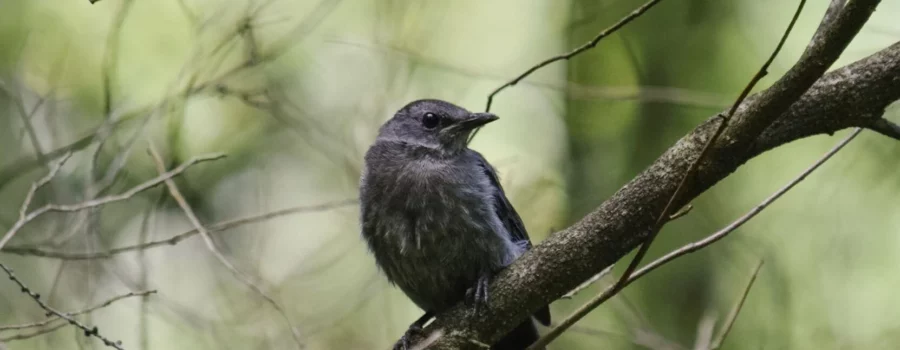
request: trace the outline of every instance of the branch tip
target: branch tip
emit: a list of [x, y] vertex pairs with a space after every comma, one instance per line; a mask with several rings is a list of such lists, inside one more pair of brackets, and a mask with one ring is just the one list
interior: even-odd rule
[[868, 127], [868, 129], [875, 131], [883, 135], [891, 138], [896, 140], [900, 140], [900, 125], [883, 118], [881, 118], [876, 120], [873, 124]]

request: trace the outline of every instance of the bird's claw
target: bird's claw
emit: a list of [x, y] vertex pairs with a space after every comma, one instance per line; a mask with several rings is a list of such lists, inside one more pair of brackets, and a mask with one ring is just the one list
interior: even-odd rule
[[466, 291], [466, 301], [469, 305], [473, 305], [477, 313], [482, 308], [487, 306], [488, 302], [488, 290], [490, 279], [490, 275], [486, 274], [483, 275], [477, 280], [475, 285]]
[[393, 350], [408, 350], [412, 348], [412, 339], [416, 336], [420, 335], [423, 329], [421, 325], [413, 324], [407, 330], [404, 334], [394, 345]]

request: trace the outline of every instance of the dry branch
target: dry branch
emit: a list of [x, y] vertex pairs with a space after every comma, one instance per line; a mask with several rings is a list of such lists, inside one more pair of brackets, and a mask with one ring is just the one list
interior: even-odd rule
[[[771, 195], [747, 213], [720, 230], [701, 240], [688, 244], [657, 259], [630, 275], [625, 280], [621, 279], [615, 285], [608, 287], [577, 310], [559, 325], [572, 325], [591, 310], [615, 295], [619, 291], [650, 272], [682, 256], [695, 252], [716, 242], [730, 234], [754, 217], [802, 181], [842, 149], [863, 130], [858, 128], [852, 133], [839, 143], [808, 168], [786, 185]], [[554, 330], [562, 328], [555, 325]]]
[[[43, 249], [39, 247], [23, 246], [8, 246], [3, 248], [0, 253], [5, 253], [26, 256], [31, 256], [69, 260], [108, 259], [121, 254], [129, 252], [141, 251], [158, 247], [175, 245], [186, 239], [199, 234], [199, 230], [195, 228], [165, 239], [152, 241], [93, 252], [73, 252]], [[355, 205], [358, 200], [352, 199], [318, 204], [292, 207], [240, 218], [227, 220], [208, 225], [205, 230], [209, 233], [223, 232], [238, 227], [250, 224], [257, 223], [284, 216], [303, 213], [320, 212]]]
[[95, 326], [91, 327], [83, 323], [76, 320], [70, 315], [61, 312], [51, 307], [44, 302], [39, 294], [34, 292], [20, 280], [18, 278], [11, 269], [0, 263], [0, 268], [8, 275], [9, 279], [19, 286], [22, 292], [30, 297], [42, 309], [46, 311], [49, 315], [53, 315], [62, 319], [84, 331], [84, 335], [89, 337], [92, 336], [102, 341], [104, 345], [120, 350], [124, 350], [120, 341], [113, 341], [106, 337], [100, 334], [98, 327]]
[[47, 204], [31, 212], [27, 211], [36, 191], [52, 179], [57, 173], [62, 165], [68, 158], [69, 152], [51, 169], [48, 175], [34, 183], [27, 194], [20, 211], [19, 218], [0, 240], [0, 251], [24, 225], [45, 214], [51, 212], [76, 212], [102, 206], [107, 204], [132, 198], [137, 194], [157, 186], [167, 180], [179, 175], [195, 164], [202, 162], [215, 160], [225, 157], [221, 154], [195, 157], [177, 167], [154, 178], [138, 185], [122, 193], [98, 198], [73, 204], [64, 205], [56, 204]]
[[[130, 292], [120, 295], [118, 295], [96, 305], [85, 309], [69, 313], [66, 314], [69, 316], [76, 316], [86, 314], [108, 306], [120, 300], [132, 297], [142, 297], [157, 293], [157, 290], [145, 290], [147, 291], [134, 292]], [[42, 327], [61, 319], [54, 316], [41, 321], [23, 324], [4, 326], [0, 326], [0, 332], [5, 331]]]
[[[303, 344], [299, 332], [294, 325], [284, 308], [273, 298], [234, 265], [216, 246], [209, 233], [199, 220], [171, 177], [164, 180], [172, 198], [176, 201], [191, 223], [199, 233], [208, 249], [217, 259], [224, 266], [240, 281], [246, 285], [259, 295], [275, 309], [285, 320], [289, 328], [298, 349], [303, 349]], [[157, 170], [161, 175], [166, 173], [164, 161], [151, 143], [149, 150], [156, 164]]]

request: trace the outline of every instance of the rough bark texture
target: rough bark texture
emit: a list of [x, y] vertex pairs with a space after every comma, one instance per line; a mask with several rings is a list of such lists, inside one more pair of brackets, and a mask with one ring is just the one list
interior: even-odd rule
[[[741, 165], [761, 153], [792, 141], [817, 134], [829, 134], [847, 127], [865, 127], [900, 140], [900, 129], [881, 119], [885, 107], [900, 98], [900, 42], [867, 58], [824, 75], [825, 70], [834, 62], [874, 10], [879, 1], [849, 1], [835, 16], [827, 16], [804, 54], [793, 68], [771, 87], [747, 99], [741, 106], [723, 135], [686, 185], [684, 195], [674, 204], [682, 206], [733, 172]], [[598, 272], [617, 261], [640, 244], [646, 236], [691, 163], [714, 132], [718, 122], [715, 115], [681, 139], [645, 170], [594, 211], [572, 226], [551, 236], [499, 274], [492, 283], [489, 307], [475, 315], [462, 304], [438, 316], [425, 332], [440, 330], [442, 334], [427, 349], [478, 349], [493, 342], [540, 307], [552, 302]]]

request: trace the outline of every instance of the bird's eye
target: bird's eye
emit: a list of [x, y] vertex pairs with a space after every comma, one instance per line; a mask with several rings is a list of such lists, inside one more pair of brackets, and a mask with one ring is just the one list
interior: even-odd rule
[[439, 115], [430, 112], [425, 114], [422, 118], [422, 122], [424, 127], [428, 129], [433, 129], [439, 125], [441, 118]]

